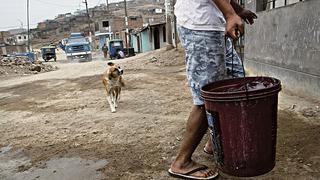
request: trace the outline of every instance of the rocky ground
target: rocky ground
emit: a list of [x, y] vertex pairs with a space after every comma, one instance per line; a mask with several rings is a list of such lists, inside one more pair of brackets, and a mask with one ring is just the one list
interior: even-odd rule
[[33, 63], [30, 61], [25, 57], [4, 57], [0, 56], [0, 78], [4, 79], [8, 78], [24, 76], [32, 74], [36, 74], [41, 73], [53, 71], [58, 69], [58, 67], [54, 66], [55, 65], [46, 64], [39, 60], [38, 60]]
[[[163, 49], [153, 52], [139, 55], [135, 57], [116, 61], [124, 70], [124, 78], [126, 86], [123, 90], [117, 113], [111, 113], [106, 100], [106, 95], [100, 77], [106, 67], [106, 61], [99, 56], [91, 62], [83, 63], [69, 63], [59, 57], [57, 63], [47, 63], [59, 67], [56, 71], [20, 77], [14, 77], [8, 78], [1, 76], [0, 91], [0, 180], [28, 180], [39, 179], [43, 180], [130, 179], [171, 179], [166, 172], [180, 145], [185, 129], [186, 118], [192, 105], [189, 90], [186, 84], [183, 49], [167, 51]], [[242, 179], [259, 179], [320, 179], [320, 173], [320, 121], [319, 102], [301, 97], [281, 93], [279, 98], [278, 127], [277, 158], [276, 167], [269, 173], [262, 176]], [[203, 153], [202, 148], [207, 136], [194, 154], [194, 158], [200, 162], [214, 167], [213, 158]], [[222, 174], [219, 179], [240, 179]]]

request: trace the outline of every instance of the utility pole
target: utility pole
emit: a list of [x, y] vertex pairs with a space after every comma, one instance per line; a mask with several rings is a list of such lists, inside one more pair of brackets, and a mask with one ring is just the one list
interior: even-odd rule
[[109, 14], [109, 5], [108, 0], [106, 0], [107, 10]]
[[127, 6], [126, 0], [124, 0], [125, 15], [125, 20], [126, 34], [126, 44], [127, 54], [129, 57], [129, 45], [130, 41], [129, 34], [128, 21]]
[[167, 46], [167, 50], [172, 49], [174, 47], [173, 42], [173, 24], [174, 19], [173, 4], [173, 0], [165, 0], [166, 19], [166, 26]]
[[29, 3], [30, 5], [29, 0], [27, 0], [27, 26], [28, 40], [27, 45], [28, 43], [28, 51], [30, 54], [31, 50], [30, 35], [30, 24], [29, 20], [30, 22], [29, 11]]
[[88, 19], [89, 33], [89, 40], [91, 44], [91, 47], [94, 48], [95, 47], [95, 43], [93, 39], [92, 38], [92, 32], [90, 20], [90, 16], [88, 8], [88, 4], [87, 0], [83, 0], [83, 4], [84, 2], [86, 6], [86, 10]]
[[84, 0], [83, 3], [85, 3], [86, 7], [86, 10], [88, 19], [89, 33], [90, 38], [91, 36], [91, 28], [90, 17], [89, 13], [87, 0]]

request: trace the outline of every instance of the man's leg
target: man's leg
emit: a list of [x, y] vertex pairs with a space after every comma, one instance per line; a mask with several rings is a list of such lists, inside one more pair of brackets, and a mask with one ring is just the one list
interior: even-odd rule
[[[233, 45], [231, 38], [227, 38], [226, 41], [226, 59], [225, 63], [226, 63], [227, 74], [227, 78], [233, 78], [242, 77], [244, 76], [244, 72], [242, 68], [242, 62]], [[204, 148], [205, 151], [209, 154], [213, 154], [213, 145], [212, 141], [211, 136], [210, 136]]]
[[[191, 30], [181, 27], [178, 28], [180, 39], [186, 51], [186, 66], [187, 76], [193, 99], [194, 105], [188, 119], [186, 132], [183, 139], [180, 149], [175, 160], [171, 165], [171, 171], [177, 173], [186, 173], [204, 166], [195, 162], [190, 158], [206, 132], [208, 127], [207, 122], [206, 114], [204, 106], [204, 101], [200, 96], [200, 89], [205, 85], [224, 78], [225, 72], [225, 67], [224, 56], [225, 58], [224, 32], [212, 31], [201, 31]], [[217, 176], [217, 171], [213, 169], [205, 169], [192, 173], [193, 176], [202, 177]]]
[[[203, 106], [194, 105], [188, 119], [186, 131], [181, 145], [177, 156], [175, 160], [171, 165], [171, 169], [173, 172], [180, 173], [185, 173], [190, 171], [196, 168], [204, 166], [194, 162], [191, 158], [193, 153], [203, 137], [206, 132], [208, 127], [206, 115], [204, 106], [202, 105]], [[204, 170], [198, 171], [192, 174], [193, 176], [202, 177], [207, 177], [215, 174], [217, 172], [216, 171], [208, 169]]]

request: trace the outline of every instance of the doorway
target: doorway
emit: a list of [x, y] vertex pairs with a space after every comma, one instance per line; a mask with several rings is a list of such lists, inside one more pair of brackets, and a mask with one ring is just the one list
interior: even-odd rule
[[154, 40], [154, 48], [156, 49], [160, 49], [160, 38], [159, 29], [156, 27], [155, 27], [153, 32]]

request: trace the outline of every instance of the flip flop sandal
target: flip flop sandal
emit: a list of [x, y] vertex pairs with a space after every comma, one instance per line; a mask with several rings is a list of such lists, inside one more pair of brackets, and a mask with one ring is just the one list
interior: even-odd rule
[[177, 173], [173, 172], [170, 168], [168, 171], [169, 175], [173, 177], [185, 179], [194, 180], [210, 180], [214, 179], [219, 175], [217, 171], [215, 174], [208, 177], [199, 177], [191, 175], [192, 174], [199, 171], [208, 169], [208, 167], [207, 166], [203, 166], [198, 168], [197, 168], [190, 171], [186, 173]]

